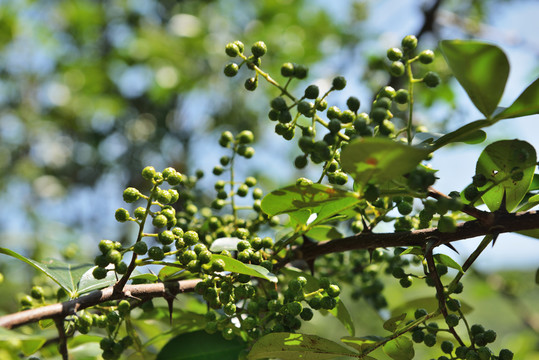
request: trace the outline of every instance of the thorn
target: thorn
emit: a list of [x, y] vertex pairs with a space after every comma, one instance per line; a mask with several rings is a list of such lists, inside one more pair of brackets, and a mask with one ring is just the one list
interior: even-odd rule
[[460, 255], [456, 248], [450, 243], [445, 243], [444, 245], [448, 247], [455, 252]]
[[369, 253], [369, 263], [371, 263], [372, 264], [374, 249], [368, 248], [370, 249], [367, 249]]

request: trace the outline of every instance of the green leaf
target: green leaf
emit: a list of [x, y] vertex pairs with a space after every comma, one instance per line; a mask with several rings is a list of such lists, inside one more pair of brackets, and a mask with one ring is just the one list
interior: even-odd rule
[[410, 146], [384, 138], [362, 138], [350, 142], [343, 150], [341, 154], [341, 164], [344, 170], [353, 177], [357, 184], [361, 186], [365, 185], [368, 181], [377, 182], [382, 182], [387, 181], [407, 173], [416, 168], [419, 163], [426, 158], [429, 153], [427, 149]]
[[110, 286], [116, 283], [117, 279], [115, 274], [113, 271], [109, 271], [104, 279], [95, 279], [92, 273], [96, 266], [92, 266], [81, 276], [79, 281], [77, 285], [77, 292], [79, 295]]
[[497, 120], [520, 117], [539, 113], [539, 78], [538, 78], [524, 90], [521, 94], [513, 103], [513, 104], [495, 116], [496, 121]]
[[209, 250], [215, 253], [218, 253], [224, 250], [231, 251], [236, 251], [237, 249], [237, 244], [242, 240], [236, 237], [222, 237], [224, 238], [219, 238], [217, 239], [212, 243]]
[[533, 230], [528, 230], [518, 231], [517, 233], [522, 235], [537, 239], [539, 239], [539, 229], [531, 229]]
[[461, 266], [449, 256], [444, 254], [435, 254], [434, 257], [437, 261], [439, 263], [447, 266], [447, 267], [455, 269], [462, 273], [463, 271]]
[[[290, 214], [296, 222], [305, 224], [311, 214], [318, 214], [317, 218], [313, 221], [313, 225], [318, 224], [329, 218], [339, 213], [352, 207], [360, 201], [355, 193], [320, 184], [306, 184], [304, 185], [292, 185], [274, 191], [264, 197], [261, 204], [263, 211], [270, 216], [282, 214]], [[300, 210], [299, 214], [296, 213]]]
[[384, 322], [383, 327], [386, 330], [392, 332], [392, 333], [396, 331], [399, 325], [403, 322], [407, 315], [406, 313], [402, 313], [401, 315], [394, 316]]
[[440, 49], [456, 78], [467, 93], [469, 97], [479, 111], [488, 119], [496, 109], [503, 93], [508, 76], [510, 67], [507, 57], [503, 51], [497, 46], [477, 41], [463, 40], [445, 40], [440, 42]]
[[[464, 132], [453, 134], [455, 135], [450, 142], [461, 142], [469, 144], [477, 144], [482, 142], [486, 140], [487, 135], [485, 131], [481, 130], [475, 130], [470, 132]], [[418, 133], [414, 136], [414, 140], [418, 140], [424, 143], [428, 144], [436, 141], [444, 136], [449, 134], [432, 133], [426, 132], [421, 132], [423, 133]], [[455, 131], [459, 131], [459, 129]]]
[[[176, 308], [173, 314], [173, 327], [169, 328], [165, 331], [161, 331], [156, 335], [150, 338], [147, 342], [143, 344], [144, 347], [148, 347], [155, 344], [164, 339], [169, 339], [174, 336], [189, 333], [203, 329], [206, 322], [204, 315]], [[161, 314], [166, 318], [168, 318], [168, 309], [163, 308]], [[139, 325], [141, 323], [134, 322], [135, 330]], [[154, 317], [149, 318], [153, 320], [159, 320]]]
[[265, 279], [272, 282], [276, 282], [278, 281], [276, 276], [268, 271], [267, 269], [259, 265], [245, 264], [237, 260], [227, 256], [214, 254], [211, 259], [222, 259], [225, 263], [225, 271], [228, 271], [236, 273], [244, 274]]
[[341, 341], [349, 346], [354, 348], [358, 350], [362, 354], [371, 349], [377, 345], [387, 340], [387, 338], [378, 336], [366, 336], [362, 337], [341, 337]]
[[400, 336], [384, 344], [383, 349], [386, 354], [390, 357], [395, 360], [410, 360], [414, 358], [415, 352], [413, 346], [413, 342], [409, 338], [404, 336]]
[[432, 151], [436, 150], [446, 145], [451, 143], [463, 141], [467, 139], [471, 140], [475, 138], [478, 140], [484, 136], [486, 139], [486, 133], [478, 129], [492, 125], [492, 122], [485, 120], [476, 120], [461, 127], [451, 132], [444, 135], [438, 139], [436, 139], [432, 145]]
[[165, 266], [163, 267], [162, 267], [157, 276], [158, 280], [161, 281], [169, 281], [175, 278], [180, 274], [185, 272], [185, 270], [174, 266]]
[[[484, 149], [479, 158], [476, 165], [476, 174], [483, 174], [489, 181], [486, 185], [478, 190], [484, 191], [491, 187], [482, 197], [483, 201], [491, 211], [498, 210], [505, 195], [506, 207], [507, 211], [512, 211], [520, 202], [526, 194], [533, 178], [537, 160], [535, 150], [528, 142], [517, 140], [502, 140], [489, 145]], [[520, 170], [521, 178], [512, 180], [511, 176]]]
[[339, 356], [346, 356], [357, 357], [357, 353], [350, 350], [339, 344], [327, 339], [315, 335], [284, 333], [271, 333], [259, 339], [253, 346], [248, 356], [249, 360], [269, 358], [278, 358], [284, 360], [294, 360], [302, 358], [311, 360], [330, 359]]
[[315, 240], [319, 240], [320, 241], [333, 239], [342, 238], [342, 234], [333, 226], [325, 225], [318, 225], [311, 228], [305, 235], [306, 235]]
[[198, 331], [179, 335], [171, 339], [161, 350], [157, 356], [156, 360], [210, 360], [237, 359], [239, 355], [247, 346], [245, 342], [237, 338], [230, 340], [226, 340], [219, 334], [210, 335], [203, 331]]
[[66, 291], [72, 297], [77, 296], [78, 283], [84, 273], [95, 265], [92, 264], [81, 264], [77, 265], [69, 264], [56, 260], [49, 260], [45, 262], [39, 262], [25, 257], [7, 248], [0, 248], [0, 253], [2, 253], [20, 260], [30, 265], [50, 278]]
[[353, 321], [349, 312], [347, 308], [340, 298], [338, 299], [335, 308], [328, 311], [341, 322], [351, 336], [355, 336], [355, 327]]
[[539, 204], [539, 194], [537, 194], [530, 197], [527, 202], [518, 209], [517, 212], [527, 211], [531, 209]]

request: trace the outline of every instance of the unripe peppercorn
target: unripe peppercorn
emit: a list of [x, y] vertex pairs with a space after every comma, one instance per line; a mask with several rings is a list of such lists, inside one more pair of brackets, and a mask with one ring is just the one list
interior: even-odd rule
[[350, 110], [355, 113], [359, 110], [360, 106], [360, 100], [355, 97], [352, 96], [348, 98], [346, 103], [349, 109]]
[[298, 79], [303, 79], [307, 77], [308, 73], [308, 69], [306, 66], [302, 65], [295, 64], [294, 67], [293, 76], [297, 78]]
[[484, 174], [477, 174], [472, 177], [473, 185], [479, 188], [484, 186], [486, 185], [488, 180]]
[[223, 71], [226, 76], [228, 77], [232, 77], [236, 76], [239, 70], [239, 68], [237, 64], [235, 63], [230, 63], [225, 66]]
[[402, 47], [406, 50], [414, 50], [417, 46], [418, 41], [416, 37], [413, 35], [408, 35], [403, 38], [401, 43]]
[[276, 110], [279, 111], [283, 111], [288, 109], [286, 102], [284, 98], [279, 96], [279, 97], [274, 98], [270, 103], [271, 108]]
[[234, 138], [233, 134], [229, 131], [226, 131], [222, 133], [219, 140], [219, 144], [223, 147], [227, 147], [230, 142], [234, 140]]
[[142, 241], [138, 241], [133, 247], [133, 251], [138, 255], [143, 255], [147, 253], [148, 248], [146, 243]]
[[434, 72], [429, 72], [424, 76], [423, 81], [427, 87], [433, 88], [439, 85], [440, 81], [440, 78], [438, 74]]
[[265, 55], [267, 51], [267, 47], [265, 43], [262, 41], [258, 41], [252, 45], [251, 50], [252, 54], [256, 57], [261, 57]]
[[332, 87], [336, 90], [341, 90], [345, 88], [346, 84], [346, 80], [345, 78], [341, 76], [336, 76], [332, 81]]
[[257, 88], [258, 82], [258, 81], [256, 77], [251, 77], [246, 80], [244, 84], [245, 89], [249, 91], [253, 91]]
[[441, 216], [439, 220], [438, 221], [438, 229], [440, 232], [444, 232], [448, 233], [457, 231], [456, 230], [456, 221], [452, 217], [446, 216]]
[[403, 201], [397, 205], [398, 210], [401, 215], [407, 215], [411, 213], [413, 209], [413, 205], [410, 203]]
[[238, 134], [236, 138], [237, 140], [240, 144], [249, 144], [253, 142], [254, 140], [254, 136], [252, 132], [248, 130], [243, 130]]
[[344, 124], [352, 123], [355, 119], [355, 113], [350, 110], [346, 110], [342, 112], [340, 117], [340, 121]]
[[151, 247], [148, 251], [148, 255], [151, 259], [156, 260], [161, 260], [165, 257], [164, 252], [162, 248], [155, 246], [153, 247]]
[[158, 215], [157, 215], [153, 218], [152, 223], [155, 227], [160, 228], [164, 227], [166, 226], [168, 221], [165, 215], [160, 214]]
[[396, 92], [394, 99], [398, 104], [405, 104], [409, 102], [409, 95], [408, 91], [404, 89], [401, 89]]
[[403, 56], [402, 50], [398, 48], [391, 48], [387, 50], [387, 58], [392, 61], [396, 61], [400, 60]]
[[431, 50], [423, 50], [419, 55], [419, 61], [423, 64], [429, 64], [433, 62], [434, 60], [434, 52]]
[[228, 56], [232, 57], [236, 57], [240, 52], [240, 50], [238, 46], [234, 43], [228, 43], [225, 47], [225, 51]]
[[199, 237], [197, 232], [191, 230], [184, 233], [183, 238], [185, 242], [188, 246], [194, 245], [199, 241]]
[[93, 277], [98, 280], [104, 279], [107, 275], [108, 270], [106, 268], [102, 267], [96, 267], [92, 272]]
[[313, 115], [314, 113], [314, 104], [308, 101], [300, 101], [297, 106], [298, 112], [305, 116], [309, 117]]
[[390, 74], [396, 77], [400, 77], [400, 76], [404, 75], [405, 71], [405, 67], [403, 63], [399, 61], [394, 61], [391, 65], [389, 70]]
[[140, 198], [141, 194], [138, 189], [132, 187], [128, 187], [130, 188], [125, 189], [123, 193], [123, 198], [125, 202], [130, 203], [137, 201]]
[[309, 85], [305, 90], [304, 94], [305, 98], [310, 99], [315, 99], [318, 97], [319, 93], [319, 87], [315, 85]]
[[166, 167], [162, 172], [163, 177], [165, 180], [172, 174], [176, 172], [176, 170], [175, 169], [171, 167]]
[[248, 187], [252, 187], [256, 185], [257, 183], [257, 182], [256, 178], [252, 177], [247, 177], [244, 182]]
[[151, 180], [155, 174], [155, 168], [151, 166], [146, 166], [142, 171], [142, 177], [147, 180]]
[[285, 77], [290, 77], [294, 75], [294, 69], [295, 67], [293, 63], [287, 62], [282, 65], [280, 71], [281, 71], [281, 75]]
[[445, 319], [446, 322], [449, 327], [454, 327], [458, 325], [459, 321], [460, 320], [458, 315], [454, 314], [449, 314]]

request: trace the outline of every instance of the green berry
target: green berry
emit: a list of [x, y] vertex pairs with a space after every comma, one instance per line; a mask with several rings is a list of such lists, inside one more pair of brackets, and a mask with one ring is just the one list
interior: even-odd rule
[[261, 41], [257, 41], [259, 42], [254, 43], [251, 48], [251, 51], [254, 56], [259, 58], [265, 55], [267, 51], [267, 47], [265, 43]]
[[446, 340], [441, 343], [441, 348], [443, 352], [447, 354], [451, 354], [452, 353], [454, 348], [454, 344], [450, 341], [449, 341]]
[[186, 245], [190, 246], [194, 245], [199, 241], [199, 237], [197, 232], [191, 230], [184, 233], [183, 238], [184, 240]]
[[222, 166], [218, 165], [213, 168], [212, 173], [217, 176], [221, 175], [223, 173], [224, 169], [223, 170]]
[[44, 291], [42, 287], [38, 286], [33, 286], [30, 294], [33, 299], [40, 300], [44, 298]]
[[308, 73], [308, 68], [302, 65], [295, 64], [294, 67], [293, 76], [297, 78], [298, 79], [303, 79], [307, 77]]
[[391, 65], [389, 70], [391, 75], [396, 76], [394, 77], [399, 77], [405, 74], [405, 67], [403, 63], [399, 61], [394, 61]]
[[96, 267], [92, 272], [93, 277], [98, 280], [104, 279], [107, 275], [108, 270], [106, 268], [102, 267]]
[[403, 215], [407, 215], [411, 213], [413, 209], [413, 205], [410, 203], [403, 201], [397, 205], [397, 208], [400, 214]]
[[155, 247], [151, 247], [148, 251], [148, 255], [151, 259], [156, 260], [158, 261], [163, 259], [165, 257], [163, 249], [161, 247], [153, 246]]
[[345, 88], [346, 84], [346, 80], [345, 78], [341, 76], [336, 76], [332, 81], [332, 87], [336, 90], [341, 90]]
[[417, 38], [413, 35], [406, 35], [402, 40], [401, 44], [404, 50], [414, 50], [417, 46], [418, 41]]
[[460, 319], [458, 315], [454, 314], [449, 314], [445, 319], [446, 322], [449, 327], [456, 327], [458, 324]]
[[274, 242], [272, 238], [270, 237], [264, 237], [262, 240], [262, 247], [267, 249], [271, 249], [273, 246]]
[[246, 80], [244, 84], [245, 89], [249, 91], [253, 91], [257, 88], [258, 84], [258, 81], [256, 77], [251, 77]]
[[391, 48], [387, 50], [387, 58], [392, 61], [396, 61], [400, 60], [403, 56], [403, 53], [401, 49], [397, 48]]
[[236, 138], [239, 144], [249, 144], [253, 142], [254, 140], [254, 136], [252, 132], [248, 130], [243, 130], [238, 134]]
[[420, 308], [415, 311], [414, 314], [415, 319], [418, 319], [422, 317], [427, 315], [428, 313], [426, 309]]
[[120, 263], [122, 259], [122, 255], [119, 251], [115, 250], [110, 250], [105, 256], [108, 262], [114, 264], [118, 264]]
[[308, 99], [315, 99], [317, 98], [319, 94], [319, 90], [318, 86], [314, 85], [309, 85], [305, 90], [304, 96]]
[[495, 331], [493, 330], [488, 330], [483, 333], [484, 335], [485, 341], [488, 343], [493, 343], [496, 339], [497, 335]]
[[468, 186], [467, 186], [463, 192], [464, 197], [466, 200], [471, 201], [479, 197], [480, 193], [478, 189], [472, 184]]
[[409, 95], [408, 91], [404, 89], [401, 89], [396, 92], [394, 99], [398, 104], [405, 104], [409, 102]]
[[142, 194], [136, 188], [130, 187], [126, 189], [125, 189], [123, 193], [123, 198], [125, 202], [130, 203], [137, 201], [141, 196]]
[[286, 111], [288, 108], [286, 102], [284, 98], [279, 96], [279, 97], [274, 98], [270, 103], [271, 108], [278, 111]]
[[172, 244], [175, 240], [175, 237], [171, 230], [167, 230], [160, 233], [159, 232], [158, 238], [159, 242], [164, 245], [168, 245]]
[[340, 121], [344, 124], [352, 123], [355, 119], [356, 118], [354, 113], [350, 110], [346, 110], [342, 112], [340, 117]]
[[223, 147], [227, 147], [229, 143], [233, 141], [234, 139], [233, 135], [230, 131], [226, 131], [222, 133], [219, 140], [219, 144]]
[[335, 106], [331, 106], [327, 111], [327, 117], [330, 119], [340, 119], [340, 118], [342, 114], [341, 110], [337, 107]]
[[313, 311], [309, 308], [303, 308], [303, 309], [300, 314], [301, 319], [302, 319], [305, 321], [310, 321], [313, 317], [314, 316]]
[[322, 309], [329, 310], [333, 309], [336, 305], [337, 303], [335, 299], [335, 298], [328, 296], [324, 296], [320, 301], [320, 305]]
[[307, 117], [311, 117], [314, 113], [314, 104], [308, 101], [302, 101], [298, 103], [297, 108], [299, 113]]
[[226, 265], [224, 261], [221, 259], [215, 259], [211, 264], [211, 270], [215, 272], [220, 272], [224, 271]]
[[155, 227], [160, 228], [164, 227], [167, 225], [168, 221], [165, 215], [164, 215], [161, 214], [157, 215], [153, 218], [152, 223]]
[[460, 301], [456, 299], [449, 299], [446, 304], [448, 309], [451, 311], [458, 311], [459, 308], [460, 310], [461, 305]]
[[294, 75], [294, 71], [295, 67], [293, 63], [287, 62], [282, 65], [280, 71], [281, 71], [281, 75], [285, 77], [291, 77]]
[[358, 98], [352, 96], [348, 98], [346, 103], [349, 110], [350, 110], [355, 113], [359, 110], [360, 106], [360, 102]]
[[329, 121], [328, 128], [331, 133], [336, 133], [340, 131], [341, 129], [341, 122], [337, 119], [333, 119]]
[[225, 51], [228, 56], [232, 57], [236, 57], [240, 52], [240, 50], [238, 46], [234, 43], [228, 43], [225, 47]]
[[482, 187], [486, 185], [488, 180], [484, 174], [477, 174], [472, 177], [473, 182], [473, 185], [477, 187], [478, 188]]
[[118, 304], [118, 311], [121, 316], [124, 316], [128, 314], [131, 308], [131, 305], [129, 301], [125, 300], [121, 300]]
[[152, 180], [156, 172], [155, 168], [151, 166], [146, 166], [142, 171], [142, 177], [147, 180]]
[[114, 249], [115, 246], [113, 241], [109, 240], [101, 240], [98, 246], [100, 250], [103, 254], [105, 254]]
[[137, 255], [143, 255], [147, 253], [148, 248], [146, 243], [142, 241], [139, 241], [134, 245], [133, 250]]
[[429, 347], [433, 347], [436, 343], [437, 339], [436, 340], [436, 335], [431, 333], [427, 333], [426, 335], [425, 333], [424, 341], [425, 345]]
[[425, 334], [422, 330], [418, 329], [417, 329], [412, 332], [412, 339], [415, 343], [419, 343], [423, 342], [425, 337]]
[[423, 64], [429, 64], [433, 62], [434, 60], [434, 52], [431, 50], [423, 50], [419, 55], [419, 61]]
[[380, 194], [379, 190], [377, 186], [372, 184], [368, 184], [366, 188], [364, 194], [364, 199], [372, 203], [377, 200]]
[[399, 281], [400, 285], [404, 288], [407, 288], [411, 286], [412, 284], [413, 278], [411, 276], [407, 276], [405, 277], [400, 279]]
[[423, 81], [428, 87], [433, 88], [439, 85], [440, 81], [441, 81], [439, 76], [437, 73], [433, 72], [429, 72], [424, 76]]
[[512, 360], [514, 355], [510, 350], [506, 349], [502, 349], [499, 354], [498, 358], [500, 359], [498, 360]]
[[235, 63], [228, 63], [224, 68], [223, 73], [224, 71], [225, 76], [229, 77], [233, 77], [236, 76], [239, 70], [239, 68], [237, 64]]
[[114, 214], [115, 219], [116, 217], [116, 221], [123, 222], [129, 220], [129, 211], [125, 210], [127, 209], [120, 208], [119, 209], [118, 208]]
[[242, 184], [237, 188], [236, 193], [237, 195], [241, 197], [245, 197], [248, 193], [249, 190], [247, 185], [243, 184]]
[[340, 289], [338, 285], [332, 284], [327, 287], [326, 291], [330, 297], [331, 296], [333, 298], [339, 296], [341, 290]]

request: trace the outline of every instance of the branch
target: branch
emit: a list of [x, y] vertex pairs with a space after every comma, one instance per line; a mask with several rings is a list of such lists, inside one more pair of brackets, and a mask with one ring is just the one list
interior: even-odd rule
[[446, 244], [451, 242], [479, 236], [483, 236], [490, 233], [501, 233], [514, 232], [539, 228], [539, 211], [530, 211], [519, 213], [493, 213], [494, 216], [493, 227], [486, 225], [478, 220], [470, 221], [458, 224], [455, 232], [449, 233], [444, 233], [435, 228], [417, 230], [409, 232], [383, 233], [360, 233], [356, 235], [339, 239], [323, 241], [306, 245], [297, 250], [297, 252], [293, 258], [298, 259], [309, 260], [327, 254], [352, 250], [381, 248], [392, 247], [423, 246], [429, 239], [436, 239], [439, 245]]
[[9, 329], [26, 324], [36, 322], [44, 319], [59, 318], [64, 318], [86, 308], [108, 301], [113, 300], [127, 299], [135, 297], [145, 299], [175, 295], [181, 293], [192, 292], [196, 284], [202, 280], [199, 279], [192, 279], [174, 282], [147, 284], [125, 285], [123, 289], [123, 293], [118, 293], [114, 291], [114, 286], [92, 292], [82, 297], [67, 301], [62, 303], [58, 303], [19, 312], [0, 317], [0, 326]]

